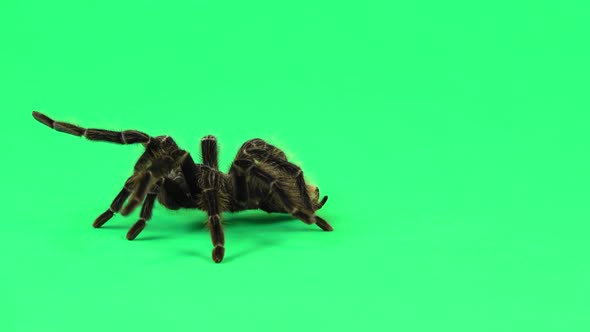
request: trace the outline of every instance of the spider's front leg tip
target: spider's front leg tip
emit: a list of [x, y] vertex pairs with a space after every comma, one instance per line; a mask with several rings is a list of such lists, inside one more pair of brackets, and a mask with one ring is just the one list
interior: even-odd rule
[[213, 259], [216, 263], [220, 263], [223, 259], [225, 251], [225, 248], [222, 246], [217, 246], [213, 249], [212, 253], [212, 257]]
[[43, 114], [37, 111], [32, 111], [32, 116], [36, 119], [38, 119], [42, 117], [43, 115]]
[[141, 219], [139, 219], [129, 230], [126, 236], [127, 239], [131, 241], [135, 239], [140, 232], [145, 228], [146, 224], [145, 220]]
[[320, 217], [319, 216], [315, 216], [316, 221], [316, 225], [325, 231], [333, 231], [333, 227], [326, 221]]
[[54, 122], [52, 119], [45, 115], [39, 112], [35, 111], [33, 111], [32, 114], [33, 117], [38, 121], [49, 127], [53, 128], [53, 124]]
[[113, 217], [114, 213], [109, 209], [102, 214], [94, 221], [93, 226], [95, 228], [99, 228], [103, 225], [109, 220]]

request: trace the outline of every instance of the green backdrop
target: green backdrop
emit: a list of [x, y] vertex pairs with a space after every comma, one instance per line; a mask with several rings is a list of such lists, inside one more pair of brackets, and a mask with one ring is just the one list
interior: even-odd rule
[[[21, 1], [0, 4], [2, 147], [2, 225], [0, 229], [0, 331], [277, 331], [589, 331], [589, 188], [588, 7], [577, 1], [327, 1]], [[227, 253], [222, 265], [211, 262], [211, 245], [203, 211], [172, 212], [157, 206], [152, 220], [136, 241], [126, 241], [125, 234], [138, 216], [113, 218], [103, 229], [92, 229], [92, 220], [107, 208], [129, 174], [143, 148], [91, 142], [49, 130], [32, 119], [31, 110], [38, 110], [60, 120], [103, 129], [138, 129], [154, 135], [168, 134], [196, 156], [201, 136], [215, 134], [221, 146], [221, 165], [226, 171], [241, 143], [256, 136], [280, 146], [330, 198], [321, 215], [336, 228], [331, 234], [287, 217], [256, 212], [224, 215]]]

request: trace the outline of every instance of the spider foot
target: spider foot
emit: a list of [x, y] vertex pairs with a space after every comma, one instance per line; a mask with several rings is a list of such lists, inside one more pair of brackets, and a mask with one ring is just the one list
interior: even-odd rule
[[102, 214], [94, 221], [93, 226], [95, 228], [99, 228], [103, 225], [109, 220], [113, 217], [114, 213], [109, 209]]
[[333, 231], [333, 229], [331, 225], [326, 221], [320, 217], [319, 216], [315, 216], [316, 221], [316, 225], [325, 231]]
[[327, 202], [328, 198], [327, 194], [326, 196], [322, 197], [324, 198], [317, 204], [319, 205], [318, 210], [322, 208], [325, 203]]
[[126, 237], [128, 240], [134, 240], [141, 231], [145, 228], [146, 222], [145, 220], [141, 219], [139, 219], [130, 229], [127, 234]]
[[315, 224], [323, 230], [326, 231], [333, 231], [333, 229], [331, 225], [326, 221], [322, 218], [314, 214], [308, 214], [304, 212], [297, 209], [294, 209], [291, 213], [291, 214], [305, 223], [311, 225], [311, 224]]
[[216, 263], [220, 263], [223, 259], [225, 251], [225, 248], [222, 246], [217, 246], [213, 249], [212, 253], [212, 257], [213, 259]]

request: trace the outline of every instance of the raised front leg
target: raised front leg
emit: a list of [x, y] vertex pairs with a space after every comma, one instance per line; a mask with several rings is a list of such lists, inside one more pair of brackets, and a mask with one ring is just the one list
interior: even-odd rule
[[47, 126], [58, 131], [77, 136], [82, 136], [90, 140], [97, 141], [103, 141], [121, 144], [133, 144], [137, 143], [148, 144], [152, 138], [147, 134], [136, 130], [114, 131], [101, 129], [85, 128], [78, 126], [74, 124], [56, 121], [41, 113], [34, 111], [32, 114], [35, 119]]

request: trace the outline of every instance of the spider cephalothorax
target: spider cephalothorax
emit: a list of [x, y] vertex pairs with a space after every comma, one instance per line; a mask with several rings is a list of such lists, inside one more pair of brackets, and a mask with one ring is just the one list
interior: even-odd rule
[[118, 212], [125, 216], [129, 214], [143, 203], [140, 214], [140, 218], [130, 229], [127, 234], [127, 239], [132, 240], [141, 232], [150, 218], [156, 197], [163, 206], [171, 209], [190, 208], [204, 210], [208, 215], [207, 223], [209, 227], [214, 248], [212, 252], [214, 262], [221, 262], [224, 255], [224, 235], [221, 222], [221, 212], [226, 211], [234, 212], [251, 209], [261, 209], [268, 212], [288, 213], [308, 224], [315, 224], [325, 231], [331, 231], [332, 227], [323, 219], [315, 214], [327, 200], [327, 195], [319, 201], [319, 188], [306, 184], [301, 169], [287, 160], [284, 152], [260, 139], [252, 139], [243, 144], [231, 166], [228, 175], [218, 170], [218, 153], [216, 139], [212, 136], [205, 136], [201, 141], [203, 164], [195, 164], [189, 152], [179, 148], [171, 137], [167, 136], [152, 137], [136, 130], [116, 131], [97, 129], [86, 129], [72, 124], [55, 121], [40, 112], [33, 112], [33, 118], [55, 130], [97, 141], [106, 141], [121, 144], [142, 143], [146, 149], [135, 164], [134, 171], [108, 209], [95, 220], [93, 226], [99, 228]]

